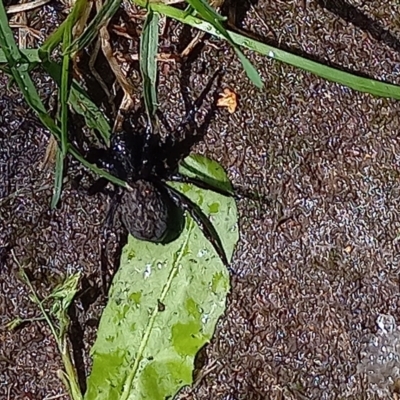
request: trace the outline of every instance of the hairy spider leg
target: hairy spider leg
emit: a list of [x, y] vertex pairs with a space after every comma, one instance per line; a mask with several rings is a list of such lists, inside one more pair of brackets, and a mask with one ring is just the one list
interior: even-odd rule
[[122, 196], [123, 194], [121, 189], [117, 188], [111, 200], [109, 209], [106, 216], [104, 224], [105, 227], [109, 227], [113, 225], [114, 224], [115, 216], [116, 212], [121, 201]]
[[[157, 112], [157, 116], [161, 121], [164, 126], [171, 132], [184, 133], [187, 129], [187, 125], [193, 126], [194, 121], [194, 117], [201, 107], [206, 97], [210, 90], [212, 85], [216, 78], [220, 73], [222, 69], [218, 69], [213, 75], [208, 82], [206, 86], [192, 105], [178, 125], [174, 130], [164, 116], [158, 109]], [[175, 147], [176, 139], [175, 135], [169, 135], [166, 139], [166, 144], [169, 149]], [[184, 143], [184, 140], [180, 141]]]
[[[205, 87], [185, 115], [176, 128], [172, 128], [162, 113], [157, 112], [157, 116], [168, 131], [176, 133], [167, 136], [162, 150], [159, 159], [163, 161], [163, 168], [165, 166], [171, 170], [175, 170], [182, 156], [184, 157], [190, 154], [191, 149], [202, 137], [197, 126], [196, 127], [194, 119], [196, 114], [200, 109], [216, 78], [220, 74], [221, 70], [219, 68], [210, 79]], [[192, 128], [193, 134], [188, 136], [187, 132]]]
[[219, 235], [218, 234], [215, 228], [207, 217], [198, 205], [196, 204], [183, 194], [169, 185], [165, 184], [164, 186], [174, 203], [185, 211], [189, 212], [191, 216], [198, 226], [203, 233], [205, 237], [212, 245], [220, 258], [226, 267], [228, 267], [229, 263]]
[[268, 206], [271, 202], [271, 199], [262, 195], [257, 194], [250, 191], [246, 189], [234, 187], [230, 190], [225, 189], [220, 186], [218, 181], [214, 181], [213, 179], [206, 176], [204, 180], [198, 178], [186, 176], [179, 173], [175, 173], [168, 175], [167, 179], [176, 182], [192, 184], [202, 189], [213, 191], [224, 196], [231, 197], [237, 200], [246, 199], [256, 202], [265, 202]]
[[179, 173], [174, 173], [168, 176], [168, 180], [176, 182], [192, 184], [202, 189], [209, 190], [227, 197], [231, 197], [235, 198], [236, 196], [234, 192], [225, 189], [218, 185], [219, 181], [214, 181], [212, 178], [206, 177], [208, 181], [193, 177], [186, 176]]
[[220, 68], [216, 70], [199, 96], [194, 102], [191, 108], [187, 111], [185, 116], [175, 130], [177, 133], [181, 132], [185, 130], [188, 124], [191, 125], [194, 123], [194, 118], [197, 113], [201, 107], [215, 80], [218, 75], [220, 75], [221, 70]]

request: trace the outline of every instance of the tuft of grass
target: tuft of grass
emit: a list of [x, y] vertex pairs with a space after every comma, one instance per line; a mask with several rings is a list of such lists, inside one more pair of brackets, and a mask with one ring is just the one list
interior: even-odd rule
[[43, 318], [27, 319], [22, 319], [18, 317], [8, 324], [10, 329], [24, 322], [31, 322], [35, 320], [44, 320], [47, 324], [56, 343], [64, 366], [64, 371], [58, 371], [58, 374], [67, 389], [72, 400], [83, 400], [78, 381], [77, 373], [72, 361], [70, 345], [68, 339], [68, 328], [70, 324], [70, 319], [68, 314], [68, 310], [78, 290], [78, 286], [80, 278], [80, 273], [69, 276], [59, 285], [44, 299], [40, 299], [23, 267], [19, 262], [12, 251], [13, 259], [19, 267], [19, 273], [21, 281], [28, 286], [30, 293], [30, 300], [37, 305]]

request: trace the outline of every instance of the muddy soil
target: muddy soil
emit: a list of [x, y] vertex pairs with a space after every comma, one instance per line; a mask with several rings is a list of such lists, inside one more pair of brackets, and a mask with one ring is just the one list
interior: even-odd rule
[[[232, 115], [225, 110], [218, 110], [208, 127], [204, 142], [195, 149], [222, 163], [236, 187], [260, 192], [269, 200], [261, 205], [243, 199], [239, 202], [241, 237], [233, 262], [232, 289], [226, 314], [219, 324], [215, 337], [206, 350], [206, 360], [196, 387], [183, 390], [179, 399], [389, 399], [396, 398], [400, 373], [399, 325], [400, 148], [398, 133], [400, 102], [359, 93], [272, 60], [247, 52], [262, 76], [265, 86], [260, 92], [250, 84], [234, 54], [225, 43], [207, 37], [200, 50], [186, 67], [174, 63], [162, 68], [161, 87], [162, 110], [173, 118], [183, 113], [180, 85], [183, 70], [188, 72], [189, 90], [193, 99], [200, 92], [206, 78], [221, 64], [225, 69], [220, 88], [229, 87], [241, 96], [238, 111]], [[89, 198], [75, 183], [74, 178], [83, 172], [72, 162], [59, 209], [49, 211], [52, 186], [52, 171], [41, 166], [49, 138], [14, 87], [6, 88], [7, 79], [3, 74], [0, 84], [0, 335], [0, 399], [68, 399], [55, 373], [61, 366], [54, 343], [44, 323], [29, 324], [13, 333], [3, 327], [14, 316], [35, 317], [38, 310], [28, 301], [26, 287], [17, 279], [18, 261], [29, 266], [36, 288], [43, 294], [67, 272], [82, 271], [86, 278], [83, 299], [75, 307], [78, 315], [86, 315], [82, 325], [82, 363], [89, 364], [87, 352], [102, 305], [100, 274], [103, 250], [102, 227], [109, 199], [101, 194]], [[352, 1], [311, 0], [271, 1], [248, 2], [239, 18], [242, 28], [262, 37], [268, 42], [327, 63], [364, 74], [399, 85], [400, 6], [396, 0]], [[45, 98], [53, 87], [38, 75], [36, 79]], [[118, 226], [110, 238], [111, 255], [118, 238]], [[172, 31], [179, 36], [179, 28]]]

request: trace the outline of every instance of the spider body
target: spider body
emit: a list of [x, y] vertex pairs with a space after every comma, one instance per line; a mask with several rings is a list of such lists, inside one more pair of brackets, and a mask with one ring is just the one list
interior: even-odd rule
[[165, 237], [167, 232], [169, 216], [170, 212], [163, 195], [152, 183], [144, 180], [137, 180], [132, 187], [132, 191], [125, 190], [121, 197], [119, 206], [122, 221], [128, 232], [133, 236], [139, 239], [155, 242], [161, 242]]
[[[115, 189], [113, 202], [108, 215], [108, 221], [113, 220], [116, 212], [120, 214], [122, 222], [129, 233], [138, 239], [156, 242], [162, 242], [166, 235], [170, 211], [169, 203], [166, 199], [165, 191], [157, 185], [157, 176], [154, 171], [158, 165], [155, 161], [152, 165], [152, 169], [145, 174], [140, 166], [141, 155], [139, 150], [143, 145], [143, 134], [133, 135], [122, 131], [112, 136], [111, 146], [108, 150], [98, 149], [91, 156], [96, 158], [97, 164], [129, 184], [130, 190], [119, 188]], [[101, 190], [108, 182], [100, 178], [91, 188], [89, 192], [94, 193]]]
[[[177, 171], [178, 162], [189, 154], [192, 145], [198, 141], [202, 136], [198, 135], [178, 141], [171, 137], [164, 141], [152, 134], [150, 127], [139, 129], [132, 126], [132, 133], [126, 130], [113, 135], [110, 149], [96, 149], [96, 161], [98, 165], [106, 169], [119, 178], [124, 180], [130, 185], [130, 190], [118, 187], [115, 191], [107, 219], [113, 221], [115, 212], [119, 212], [122, 222], [129, 233], [136, 238], [153, 242], [163, 242], [183, 228], [182, 217], [184, 212], [188, 211], [213, 246], [224, 263], [229, 264], [219, 237], [212, 224], [198, 206], [183, 194], [167, 184], [167, 180], [193, 183], [203, 188], [217, 191], [224, 195], [230, 195], [195, 179], [180, 175]], [[182, 131], [187, 134], [194, 123], [194, 117], [217, 74], [215, 74], [209, 82], [184, 119], [175, 131]], [[108, 183], [104, 178], [100, 178], [89, 191], [93, 193], [100, 190]]]

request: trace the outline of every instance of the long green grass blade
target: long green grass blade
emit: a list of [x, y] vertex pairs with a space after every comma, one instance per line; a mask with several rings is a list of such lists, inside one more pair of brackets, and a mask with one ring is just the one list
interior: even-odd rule
[[[38, 49], [20, 49], [23, 58], [28, 62], [32, 64], [35, 63], [40, 63], [41, 61], [40, 57], [39, 56]], [[7, 64], [8, 62], [3, 49], [0, 49], [0, 66], [1, 68], [1, 64]]]
[[[247, 48], [274, 59], [294, 66], [312, 73], [323, 78], [349, 87], [355, 90], [369, 93], [376, 96], [400, 99], [400, 86], [395, 85], [368, 78], [361, 77], [354, 74], [342, 71], [308, 59], [304, 58], [265, 44], [237, 33], [228, 30], [229, 35], [236, 44]], [[226, 39], [212, 24], [199, 18], [190, 15], [176, 8], [160, 3], [150, 3], [150, 7], [155, 11], [186, 24], [197, 28], [222, 39]]]
[[143, 92], [146, 111], [149, 118], [151, 121], [155, 114], [157, 107], [157, 93], [156, 89], [157, 69], [157, 54], [159, 39], [158, 25], [159, 21], [159, 14], [154, 12], [150, 9], [144, 24], [140, 45], [140, 68], [143, 81]]
[[226, 19], [219, 14], [204, 0], [186, 0], [189, 5], [195, 9], [202, 19], [206, 21], [226, 40], [232, 45], [237, 55], [241, 62], [246, 73], [255, 86], [261, 89], [263, 86], [263, 84], [260, 76], [256, 69], [246, 57], [238, 46], [232, 38], [230, 34], [222, 24], [221, 21]]
[[[132, 0], [140, 6], [150, 8], [153, 10], [165, 15], [189, 24], [186, 20], [186, 18], [202, 21], [207, 21], [208, 27], [205, 31], [209, 33], [218, 32], [218, 37], [222, 37], [230, 43], [234, 48], [250, 80], [259, 88], [263, 88], [263, 84], [259, 74], [255, 68], [232, 39], [230, 34], [222, 24], [221, 21], [225, 20], [225, 17], [223, 17], [219, 14], [203, 0], [186, 0], [190, 7], [196, 11], [204, 20], [201, 20], [192, 16], [186, 11], [182, 11], [162, 3], [156, 3], [148, 2], [148, 0]], [[177, 10], [181, 14], [174, 14]], [[175, 16], [180, 15], [180, 19]]]
[[187, 2], [190, 6], [193, 9], [205, 20], [210, 22], [211, 23], [214, 21], [225, 21], [227, 18], [221, 15], [212, 7], [210, 5], [207, 1], [203, 0], [187, 0]]
[[[61, 136], [60, 147], [57, 148], [57, 152], [55, 170], [55, 178], [54, 190], [50, 208], [55, 208], [61, 196], [65, 162], [65, 158], [68, 151], [68, 101], [70, 89], [69, 69], [70, 65], [70, 58], [69, 54], [63, 55], [60, 93], [61, 125]], [[72, 24], [68, 23], [64, 31], [63, 40], [63, 51], [70, 45], [72, 36]]]
[[65, 158], [61, 148], [57, 145], [56, 157], [55, 168], [54, 183], [53, 194], [50, 207], [53, 209], [56, 207], [61, 196], [63, 179], [64, 163]]
[[121, 0], [107, 0], [103, 5], [103, 6], [97, 13], [94, 19], [93, 19], [80, 37], [76, 39], [66, 51], [69, 52], [76, 52], [82, 49], [86, 46], [90, 44], [97, 35], [99, 31], [114, 15], [118, 9], [121, 3]]

